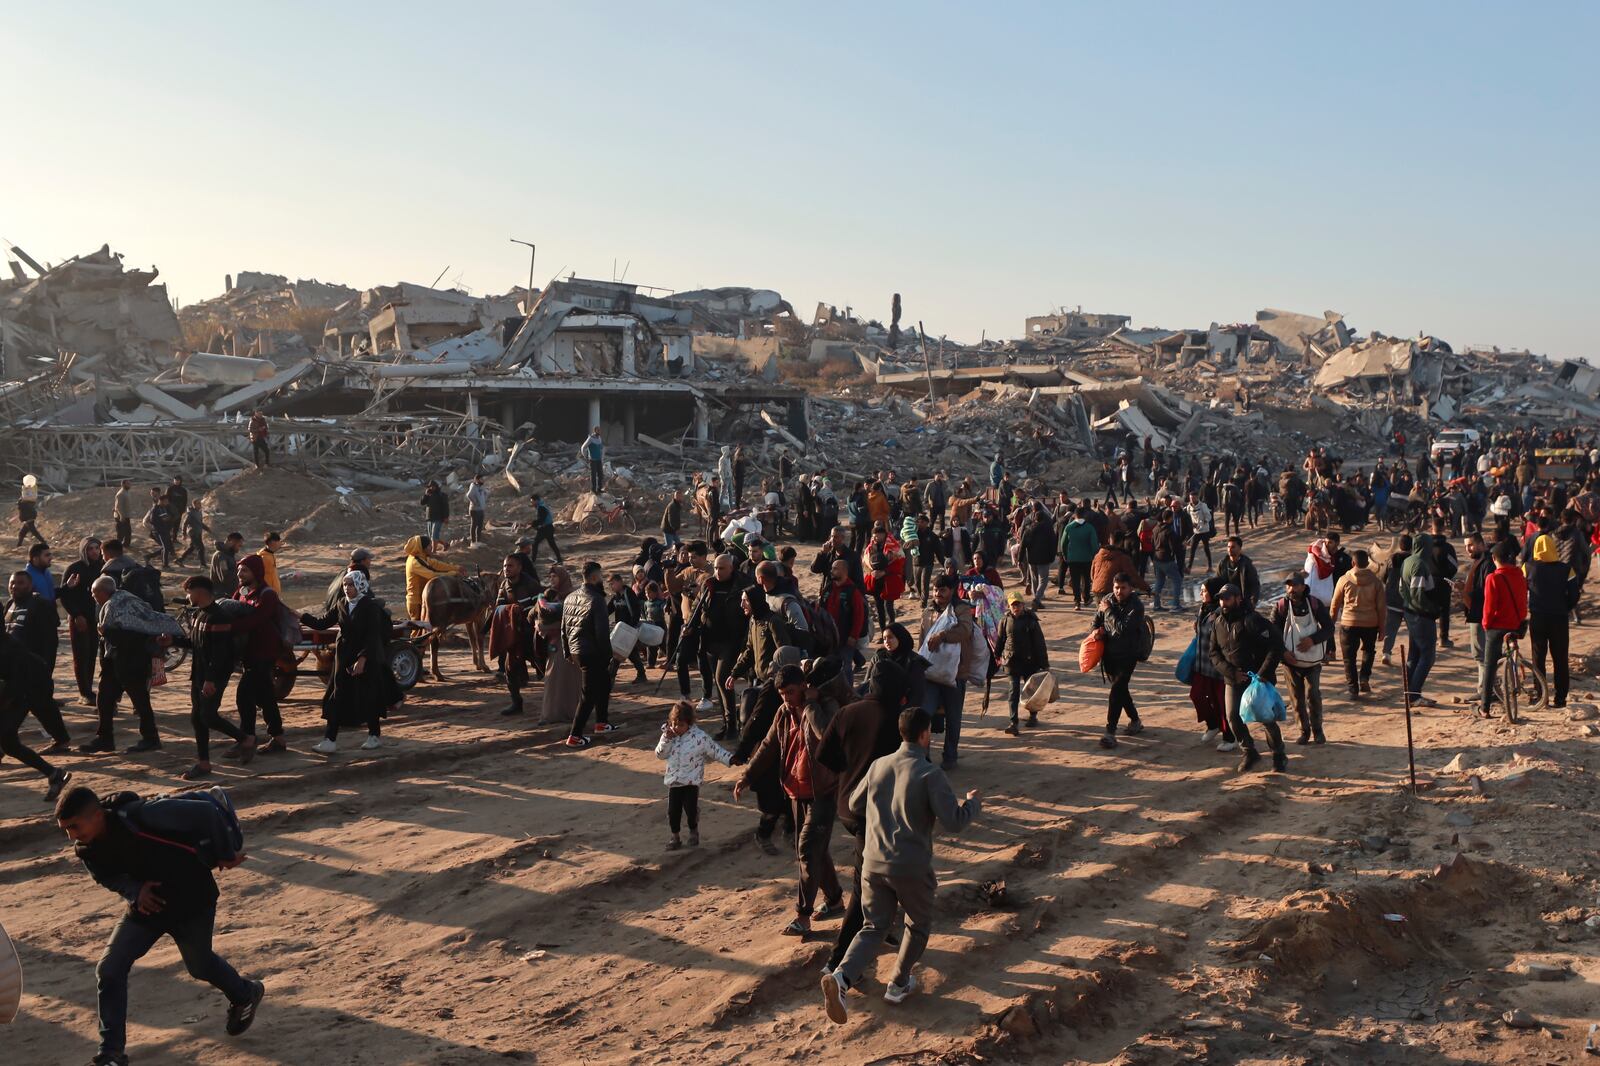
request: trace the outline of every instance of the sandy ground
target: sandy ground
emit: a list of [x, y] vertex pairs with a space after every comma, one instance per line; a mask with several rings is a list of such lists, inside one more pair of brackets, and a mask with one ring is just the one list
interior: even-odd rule
[[[189, 979], [169, 942], [155, 949], [133, 975], [129, 1045], [135, 1063], [755, 1063], [807, 1058], [840, 1063], [1577, 1063], [1600, 983], [1595, 860], [1596, 742], [1566, 712], [1542, 711], [1521, 727], [1476, 723], [1455, 703], [1472, 684], [1463, 625], [1430, 686], [1444, 705], [1416, 717], [1417, 764], [1427, 789], [1411, 796], [1396, 668], [1380, 670], [1373, 701], [1351, 705], [1329, 679], [1326, 747], [1291, 747], [1290, 774], [1234, 774], [1233, 758], [1199, 745], [1195, 716], [1171, 669], [1190, 637], [1190, 620], [1163, 616], [1156, 655], [1134, 678], [1147, 732], [1102, 753], [1104, 683], [1075, 672], [1076, 645], [1090, 619], [1053, 598], [1042, 613], [1064, 695], [1022, 739], [1004, 736], [1003, 681], [985, 718], [971, 696], [957, 789], [982, 788], [985, 812], [968, 833], [939, 841], [939, 921], [922, 970], [925, 990], [897, 1008], [880, 1000], [886, 957], [842, 1028], [825, 1020], [815, 984], [835, 923], [803, 942], [778, 935], [792, 908], [793, 860], [765, 857], [752, 841], [753, 801], [731, 802], [732, 771], [712, 766], [702, 800], [702, 848], [668, 853], [661, 768], [652, 751], [665, 703], [650, 686], [622, 686], [612, 715], [626, 727], [617, 739], [577, 754], [556, 745], [564, 730], [498, 717], [505, 698], [457, 646], [444, 657], [448, 681], [419, 685], [375, 753], [309, 754], [320, 727], [315, 682], [305, 680], [285, 707], [292, 753], [218, 770], [244, 817], [251, 861], [222, 877], [218, 949], [269, 989], [257, 1026], [238, 1041], [224, 1037], [222, 998]], [[6, 1063], [87, 1063], [95, 1048], [94, 965], [121, 905], [87, 878], [45, 812], [40, 779], [9, 763], [0, 768], [0, 920], [20, 945], [29, 981], [20, 1019], [0, 1035]], [[193, 756], [182, 676], [156, 698], [166, 749], [150, 755], [68, 760], [79, 781], [99, 789], [172, 790]], [[332, 536], [284, 552], [290, 601], [317, 600], [352, 538]], [[1268, 573], [1298, 563], [1305, 534], [1256, 536], [1248, 548]], [[382, 595], [398, 599], [398, 534], [376, 547]], [[1515, 972], [1527, 960], [1564, 962], [1573, 975], [1546, 983]], [[1543, 1026], [1510, 1030], [1498, 1018], [1516, 1007]], [[1595, 627], [1575, 629], [1575, 658], [1597, 648]], [[78, 736], [91, 731], [88, 709], [72, 704], [68, 722]], [[1595, 679], [1578, 677], [1571, 702], [1593, 704]], [[589, 547], [616, 563], [628, 546], [614, 539]], [[982, 898], [979, 884], [1004, 880], [1003, 901]], [[1472, 770], [1439, 772], [1459, 753]], [[467, 557], [491, 566], [497, 549]], [[64, 661], [57, 690], [72, 693]]]

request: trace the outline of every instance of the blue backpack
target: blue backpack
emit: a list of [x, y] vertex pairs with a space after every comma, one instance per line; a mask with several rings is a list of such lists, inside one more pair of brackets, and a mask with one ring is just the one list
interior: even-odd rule
[[208, 868], [215, 869], [224, 861], [232, 859], [244, 850], [244, 836], [235, 808], [226, 791], [220, 785], [208, 788], [157, 797], [142, 803], [137, 812], [137, 830], [145, 835], [165, 840], [191, 851]]

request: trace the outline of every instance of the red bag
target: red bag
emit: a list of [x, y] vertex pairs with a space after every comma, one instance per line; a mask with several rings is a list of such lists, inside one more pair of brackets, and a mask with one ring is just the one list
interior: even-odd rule
[[1104, 642], [1092, 634], [1085, 638], [1080, 647], [1079, 658], [1080, 673], [1089, 673], [1102, 661], [1104, 650]]
[[168, 684], [168, 679], [165, 669], [165, 656], [154, 656], [152, 660], [151, 676], [149, 682], [150, 689]]

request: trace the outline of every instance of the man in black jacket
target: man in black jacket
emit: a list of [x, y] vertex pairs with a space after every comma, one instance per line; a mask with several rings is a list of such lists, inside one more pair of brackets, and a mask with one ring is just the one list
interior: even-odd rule
[[1253, 609], [1258, 605], [1260, 594], [1260, 581], [1258, 571], [1250, 557], [1243, 552], [1241, 536], [1235, 535], [1227, 537], [1225, 557], [1218, 563], [1215, 576], [1224, 584], [1232, 584], [1239, 588], [1248, 606]]
[[67, 772], [56, 768], [21, 742], [18, 730], [30, 712], [45, 725], [57, 742], [48, 752], [59, 753], [67, 750], [66, 731], [52, 698], [50, 675], [43, 662], [12, 637], [0, 633], [0, 692], [0, 752], [15, 759], [45, 776], [49, 782], [48, 800], [54, 800], [70, 776]]
[[583, 675], [581, 698], [565, 745], [574, 748], [586, 748], [593, 741], [585, 732], [591, 714], [595, 717], [594, 734], [614, 732], [618, 727], [609, 723], [609, 703], [613, 676], [611, 665], [613, 659], [608, 623], [608, 602], [603, 583], [603, 569], [598, 562], [592, 560], [585, 564], [583, 572], [584, 584], [563, 599], [560, 633], [563, 651], [567, 658], [577, 663]]
[[1113, 580], [1113, 592], [1102, 601], [1095, 619], [1092, 634], [1103, 641], [1102, 670], [1109, 683], [1106, 732], [1099, 742], [1103, 749], [1116, 748], [1116, 727], [1124, 710], [1129, 720], [1124, 730], [1125, 737], [1143, 732], [1143, 725], [1129, 688], [1131, 677], [1139, 661], [1141, 644], [1148, 631], [1141, 600], [1134, 589], [1131, 578], [1125, 573], [1118, 573]]
[[8, 585], [9, 600], [4, 611], [5, 630], [42, 661], [53, 671], [59, 644], [59, 621], [54, 602], [48, 600], [35, 590], [32, 578], [26, 570], [18, 570], [11, 575]]
[[91, 593], [97, 606], [97, 626], [100, 637], [100, 675], [97, 705], [99, 724], [96, 737], [77, 749], [82, 755], [114, 752], [114, 720], [121, 699], [125, 692], [137, 715], [141, 739], [127, 751], [135, 754], [160, 749], [161, 744], [151, 702], [149, 687], [152, 657], [151, 640], [147, 635], [106, 625], [106, 605], [119, 590], [113, 577], [104, 573], [91, 584]]
[[[1026, 606], [1024, 593], [1014, 588], [1007, 593], [1007, 612], [1001, 621], [993, 654], [994, 662], [1003, 664], [1010, 680], [1009, 700], [1010, 720], [1005, 732], [1013, 736], [1019, 734], [1019, 712], [1022, 689], [1031, 676], [1049, 668], [1047, 644], [1037, 615]], [[1030, 710], [1028, 720], [1029, 727], [1038, 725], [1037, 711]]]
[[[1237, 586], [1225, 585], [1218, 592], [1220, 608], [1211, 631], [1211, 654], [1214, 665], [1223, 673], [1227, 713], [1234, 736], [1245, 751], [1238, 768], [1240, 772], [1251, 770], [1261, 757], [1240, 714], [1241, 696], [1250, 682], [1248, 675], [1253, 672], [1265, 682], [1270, 683], [1281, 655], [1281, 642], [1266, 618], [1249, 608]], [[1288, 766], [1280, 729], [1276, 722], [1260, 723], [1266, 732], [1273, 755], [1274, 769], [1282, 773]]]
[[[87, 786], [67, 791], [56, 807], [56, 817], [93, 880], [124, 898], [127, 904], [96, 967], [100, 1047], [93, 1066], [127, 1066], [125, 1050], [128, 980], [132, 968], [164, 935], [173, 938], [191, 976], [219, 988], [229, 1002], [225, 1032], [236, 1037], [249, 1028], [265, 993], [263, 983], [245, 979], [212, 949], [218, 891], [216, 882], [197, 845], [211, 834], [215, 820], [209, 801], [175, 798], [146, 801], [129, 792], [102, 800]], [[233, 850], [232, 841], [215, 841], [217, 869], [231, 869], [246, 860], [245, 852]]]
[[186, 780], [196, 780], [210, 775], [209, 744], [210, 731], [215, 730], [232, 738], [236, 745], [224, 756], [248, 763], [254, 756], [258, 739], [221, 717], [219, 711], [226, 688], [235, 668], [237, 655], [231, 628], [220, 613], [215, 603], [213, 583], [208, 577], [196, 575], [184, 582], [189, 604], [198, 611], [188, 634], [175, 639], [175, 643], [191, 649], [191, 719], [196, 741], [197, 762], [181, 776]]
[[100, 574], [103, 564], [101, 541], [91, 536], [81, 543], [80, 559], [67, 566], [58, 594], [58, 601], [67, 614], [70, 646], [73, 660], [74, 675], [82, 702], [94, 706], [94, 670], [98, 640], [95, 623], [95, 606], [89, 587]]
[[819, 591], [819, 598], [827, 598], [832, 565], [836, 561], [844, 561], [849, 569], [852, 582], [857, 585], [864, 585], [864, 575], [860, 553], [850, 549], [850, 529], [841, 525], [833, 528], [830, 538], [819, 551], [811, 567], [811, 573], [821, 576], [822, 582]]
[[733, 692], [728, 687], [734, 665], [748, 638], [748, 626], [740, 600], [743, 590], [747, 584], [736, 571], [733, 556], [725, 554], [717, 556], [713, 576], [703, 583], [700, 595], [693, 609], [689, 624], [699, 635], [701, 650], [713, 667], [712, 687], [723, 713], [723, 727], [715, 738], [722, 741], [737, 728], [738, 713]]

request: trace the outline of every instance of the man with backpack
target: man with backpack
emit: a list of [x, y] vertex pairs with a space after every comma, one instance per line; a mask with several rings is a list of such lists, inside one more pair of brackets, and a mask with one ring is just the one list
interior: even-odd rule
[[242, 836], [230, 805], [209, 793], [146, 800], [129, 791], [101, 799], [93, 790], [79, 785], [62, 796], [56, 808], [56, 821], [74, 844], [74, 852], [96, 882], [122, 897], [128, 903], [96, 967], [100, 1047], [92, 1066], [127, 1066], [126, 1027], [128, 980], [133, 966], [165, 935], [176, 943], [190, 975], [219, 989], [229, 1001], [225, 1030], [231, 1037], [244, 1033], [251, 1025], [265, 993], [262, 982], [244, 979], [212, 947], [219, 893], [212, 869], [232, 869], [246, 860]]
[[[263, 716], [270, 738], [261, 752], [270, 753], [287, 751], [272, 670], [291, 628], [297, 638], [300, 627], [273, 589], [266, 582], [266, 568], [261, 556], [255, 554], [243, 557], [236, 570], [239, 586], [237, 599], [253, 608], [250, 612], [235, 619], [231, 624], [233, 632], [245, 636], [240, 653], [242, 669], [236, 688], [236, 704], [240, 717], [240, 730], [247, 737], [254, 737], [257, 714]], [[239, 743], [224, 756], [230, 758], [243, 757], [244, 743]]]
[[90, 585], [91, 596], [97, 605], [97, 627], [100, 637], [100, 676], [97, 694], [98, 727], [95, 739], [77, 748], [80, 754], [112, 753], [115, 749], [113, 725], [122, 696], [126, 694], [137, 715], [141, 739], [127, 751], [136, 754], [160, 749], [161, 745], [151, 702], [149, 687], [152, 666], [153, 648], [160, 649], [149, 633], [124, 628], [117, 620], [127, 613], [113, 610], [113, 600], [118, 597], [135, 598], [128, 590], [118, 588], [114, 578], [104, 573]]
[[784, 591], [781, 585], [782, 574], [779, 565], [767, 559], [755, 567], [755, 580], [765, 595], [770, 609], [782, 617], [792, 638], [791, 643], [801, 649], [807, 657], [824, 657], [832, 654], [834, 648], [818, 649], [813, 624], [814, 609], [810, 609], [798, 595]]

